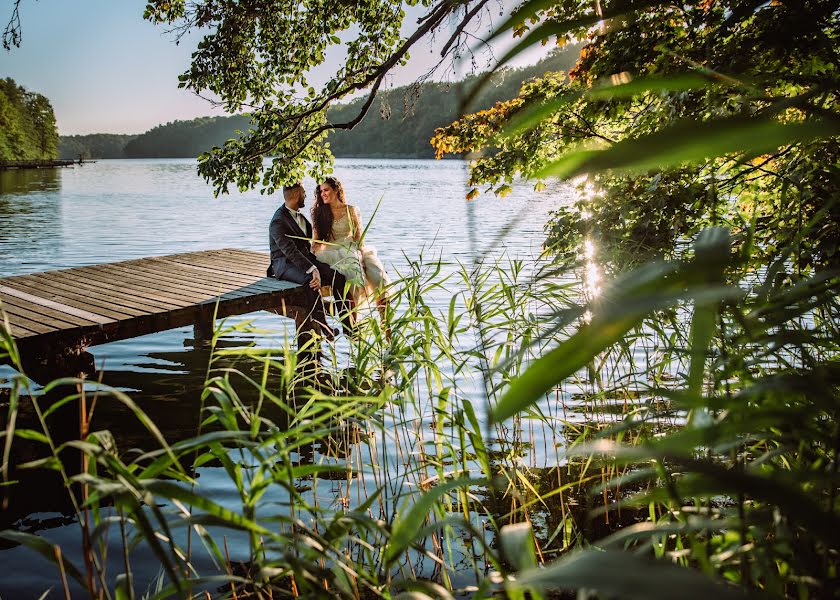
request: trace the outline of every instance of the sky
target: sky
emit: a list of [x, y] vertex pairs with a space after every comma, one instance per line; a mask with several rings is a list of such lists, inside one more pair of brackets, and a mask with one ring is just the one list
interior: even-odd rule
[[[23, 0], [19, 8], [23, 34], [21, 47], [6, 51], [0, 47], [0, 77], [10, 77], [29, 90], [45, 95], [54, 107], [60, 135], [96, 133], [141, 133], [159, 124], [202, 116], [217, 116], [225, 113], [192, 93], [178, 88], [178, 76], [188, 69], [191, 54], [201, 37], [197, 31], [185, 37], [176, 46], [174, 35], [142, 19], [146, 0]], [[406, 85], [433, 66], [449, 31], [445, 30], [432, 43], [423, 42], [413, 53], [411, 62], [389, 78], [388, 85]], [[323, 80], [340, 59], [339, 53], [333, 53], [315, 75], [314, 81]], [[496, 0], [490, 14], [495, 22], [516, 2]], [[426, 11], [415, 7], [409, 10], [403, 32], [412, 30], [417, 17]], [[11, 2], [1, 2], [0, 7], [0, 27], [4, 28], [11, 14]], [[491, 59], [488, 54], [479, 54], [479, 68], [484, 68]], [[533, 53], [518, 61], [522, 63], [536, 61], [540, 57]], [[494, 51], [498, 57], [503, 50], [496, 47]]]

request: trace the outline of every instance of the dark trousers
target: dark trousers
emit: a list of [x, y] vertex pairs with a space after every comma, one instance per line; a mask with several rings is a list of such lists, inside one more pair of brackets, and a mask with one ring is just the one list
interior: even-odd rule
[[[350, 315], [353, 306], [348, 294], [348, 288], [345, 276], [333, 269], [325, 263], [315, 260], [314, 263], [320, 273], [322, 285], [330, 285], [341, 322], [347, 334], [353, 327]], [[285, 270], [276, 278], [303, 285], [307, 306], [310, 310], [311, 318], [326, 325], [326, 319], [323, 302], [319, 290], [314, 290], [309, 287], [312, 275], [303, 271], [293, 264], [288, 264]]]

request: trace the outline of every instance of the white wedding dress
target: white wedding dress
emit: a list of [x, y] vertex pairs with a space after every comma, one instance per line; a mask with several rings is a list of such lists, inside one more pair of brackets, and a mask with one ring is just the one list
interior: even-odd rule
[[330, 242], [316, 241], [314, 252], [317, 258], [345, 276], [351, 287], [351, 296], [357, 308], [367, 304], [371, 295], [379, 297], [383, 294], [383, 289], [390, 284], [390, 279], [374, 248], [370, 246], [362, 245], [355, 239], [360, 233], [360, 218], [358, 208], [348, 205], [347, 210], [342, 217], [334, 219], [332, 227], [333, 238]]

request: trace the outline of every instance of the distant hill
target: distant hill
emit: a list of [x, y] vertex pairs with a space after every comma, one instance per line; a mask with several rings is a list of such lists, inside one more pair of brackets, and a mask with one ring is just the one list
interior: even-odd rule
[[126, 158], [124, 150], [127, 143], [134, 139], [138, 135], [107, 134], [100, 133], [96, 134], [61, 136], [58, 147], [59, 158], [77, 160], [80, 156], [85, 159], [108, 158]]
[[[379, 93], [365, 119], [352, 130], [336, 130], [329, 135], [331, 149], [336, 156], [353, 157], [374, 157], [433, 158], [435, 151], [429, 142], [436, 128], [447, 125], [459, 118], [460, 104], [470, 87], [475, 84], [479, 76], [471, 76], [462, 81], [450, 84], [427, 82], [419, 86], [406, 86]], [[569, 71], [576, 62], [580, 51], [580, 45], [569, 45], [552, 53], [547, 57], [534, 65], [516, 69], [500, 69], [467, 110], [473, 112], [493, 106], [496, 102], [515, 98], [523, 82], [551, 71]], [[346, 104], [336, 106], [328, 111], [328, 117], [331, 123], [347, 122], [357, 115], [366, 98], [360, 98]]]
[[[332, 152], [339, 157], [432, 158], [435, 152], [429, 142], [436, 128], [447, 125], [459, 117], [460, 103], [468, 88], [474, 85], [479, 76], [474, 75], [452, 84], [430, 82], [380, 91], [367, 117], [352, 130], [331, 132], [329, 139]], [[226, 140], [249, 128], [248, 117], [237, 115], [225, 117], [206, 117], [185, 121], [176, 121], [155, 127], [147, 132], [136, 136], [101, 134], [62, 137], [60, 146], [62, 158], [78, 158], [81, 153], [87, 158], [166, 158], [195, 157], [215, 146], [222, 146]], [[580, 45], [569, 45], [553, 52], [547, 57], [534, 65], [516, 69], [507, 68], [499, 70], [469, 109], [475, 111], [490, 107], [497, 102], [515, 97], [524, 81], [551, 71], [567, 71], [577, 62]], [[365, 101], [364, 97], [329, 108], [328, 119], [334, 123], [346, 122], [354, 118]]]
[[155, 157], [170, 158], [195, 157], [215, 146], [222, 146], [226, 140], [235, 137], [237, 130], [244, 131], [249, 128], [249, 120], [246, 116], [237, 115], [226, 117], [204, 117], [186, 121], [176, 121], [156, 127], [128, 142], [125, 147], [126, 158], [151, 158]]

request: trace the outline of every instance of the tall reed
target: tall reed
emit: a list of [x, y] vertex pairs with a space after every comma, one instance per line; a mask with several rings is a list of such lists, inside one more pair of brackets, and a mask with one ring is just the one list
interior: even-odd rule
[[[739, 596], [743, 590], [760, 590], [777, 598], [831, 593], [837, 566], [838, 425], [837, 420], [837, 274], [828, 272], [779, 281], [777, 270], [743, 278], [743, 260], [724, 229], [705, 231], [686, 255], [670, 262], [650, 263], [609, 283], [598, 296], [586, 297], [575, 271], [505, 260], [471, 267], [412, 260], [393, 286], [385, 323], [370, 317], [349, 346], [349, 369], [341, 346], [326, 346], [324, 365], [314, 376], [301, 374], [292, 348], [215, 348], [203, 391], [201, 428], [193, 438], [168, 444], [144, 411], [121, 392], [100, 384], [65, 378], [46, 388], [70, 390], [50, 407], [20, 378], [12, 379], [3, 435], [3, 490], [14, 494], [14, 473], [32, 469], [56, 469], [73, 501], [83, 543], [82, 556], [68, 556], [41, 537], [12, 530], [0, 536], [33, 549], [57, 565], [69, 594], [97, 597], [394, 597], [407, 590], [419, 597], [488, 596], [502, 592], [512, 598], [539, 597], [552, 589], [595, 590], [607, 596]], [[107, 401], [124, 403], [157, 442], [154, 450], [121, 448], [118, 437], [98, 428], [93, 406]], [[58, 443], [50, 436], [49, 414], [72, 402], [82, 416], [79, 439]], [[131, 556], [140, 545], [163, 565], [158, 589], [134, 578]], [[228, 482], [236, 500], [214, 498], [197, 475], [208, 471]], [[18, 443], [39, 444], [43, 457], [21, 465], [13, 458]], [[21, 427], [16, 418], [24, 402], [37, 414], [37, 427]], [[4, 332], [2, 346], [8, 360], [21, 367], [12, 338]], [[244, 325], [220, 323], [213, 343]], [[83, 457], [79, 468], [67, 464], [70, 448]]]

